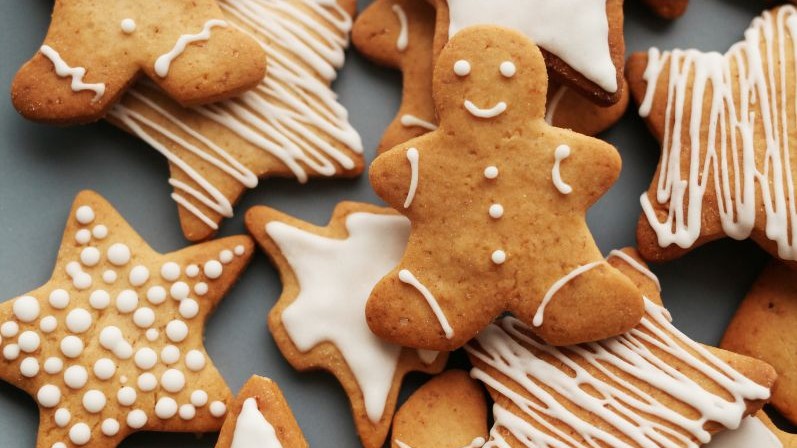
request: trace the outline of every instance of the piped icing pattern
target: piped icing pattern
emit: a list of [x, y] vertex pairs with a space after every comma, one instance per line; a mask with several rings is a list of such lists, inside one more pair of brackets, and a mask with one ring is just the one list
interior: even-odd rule
[[[695, 50], [676, 50], [662, 53], [653, 47], [648, 54], [648, 64], [644, 74], [647, 90], [639, 109], [640, 115], [647, 118], [653, 107], [666, 107], [661, 159], [655, 193], [641, 195], [641, 203], [647, 220], [657, 235], [659, 246], [665, 247], [675, 244], [682, 248], [689, 248], [700, 238], [704, 200], [710, 189], [714, 190], [722, 229], [729, 236], [736, 239], [748, 238], [756, 227], [776, 245], [779, 258], [797, 261], [797, 205], [791, 151], [795, 103], [794, 89], [797, 73], [793, 64], [786, 64], [787, 53], [797, 46], [797, 8], [788, 4], [754, 19], [743, 40], [733, 46], [723, 55], [715, 52], [705, 53]], [[653, 201], [666, 207], [666, 218], [660, 219]], [[683, 146], [683, 134], [692, 136], [690, 145]], [[662, 73], [668, 76], [667, 85], [659, 86]], [[656, 94], [662, 87], [667, 92], [665, 97]]]
[[105, 92], [106, 87], [104, 83], [87, 83], [83, 81], [87, 70], [83, 67], [72, 67], [60, 56], [59, 52], [48, 45], [42, 45], [39, 52], [52, 62], [56, 73], [60, 77], [71, 77], [71, 83], [70, 85], [73, 92], [79, 92], [87, 90], [94, 92], [96, 94], [91, 102], [95, 102], [101, 99]]
[[567, 145], [560, 145], [555, 149], [554, 156], [555, 160], [552, 170], [552, 181], [556, 189], [561, 193], [565, 195], [572, 193], [572, 187], [563, 180], [561, 175], [560, 168], [562, 161], [569, 157], [571, 153], [571, 148]]
[[[169, 182], [175, 190], [171, 198], [211, 229], [216, 230], [219, 217], [231, 217], [233, 213], [230, 195], [218, 183], [218, 178], [232, 178], [243, 187], [254, 188], [258, 182], [257, 177], [275, 171], [270, 167], [277, 165], [289, 171], [301, 182], [307, 182], [309, 175], [333, 176], [354, 168], [356, 163], [352, 157], [362, 154], [362, 144], [358, 134], [349, 123], [347, 111], [337, 102], [336, 95], [329, 87], [343, 63], [352, 21], [348, 13], [332, 0], [223, 0], [218, 3], [227, 17], [227, 24], [245, 31], [260, 43], [267, 55], [267, 75], [256, 88], [234, 99], [185, 111], [164, 102], [151, 84], [146, 83], [134, 89], [124, 102], [111, 109], [110, 116], [165, 156], [173, 166], [187, 176], [188, 182], [172, 177]], [[243, 147], [258, 155], [252, 166], [247, 166], [237, 154]], [[228, 134], [219, 139], [218, 129]]]
[[282, 445], [278, 438], [274, 428], [259, 409], [256, 398], [248, 398], [244, 402], [240, 413], [237, 418], [233, 438], [229, 448], [282, 448]]
[[406, 13], [400, 4], [393, 4], [392, 9], [398, 20], [400, 25], [400, 30], [397, 39], [396, 43], [396, 47], [399, 52], [403, 52], [407, 49], [409, 42], [409, 34], [408, 19]]
[[[201, 328], [199, 313], [210, 312], [202, 309], [203, 297], [233, 259], [223, 255], [205, 260], [201, 268], [197, 265], [182, 266], [172, 261], [165, 262], [159, 272], [150, 270], [152, 255], [134, 251], [114, 234], [115, 223], [102, 221], [90, 205], [76, 207], [72, 234], [65, 235], [65, 244], [77, 246], [76, 259], [62, 263], [71, 287], [38, 292], [12, 299], [4, 322], [0, 323], [0, 346], [5, 370], [17, 368], [24, 379], [18, 385], [31, 392], [42, 409], [42, 427], [60, 431], [63, 438], [58, 446], [80, 446], [147, 427], [160, 428], [164, 421], [175, 420], [183, 428], [201, 412], [220, 419], [226, 412], [225, 397], [213, 397], [200, 386], [220, 378], [218, 372], [211, 368], [200, 337], [191, 337], [191, 332]], [[237, 257], [244, 256], [246, 247], [239, 245], [223, 251]], [[79, 396], [81, 400], [69, 401], [71, 396]]]
[[179, 37], [172, 49], [168, 52], [163, 54], [157, 58], [153, 67], [155, 72], [159, 77], [163, 78], [167, 76], [172, 62], [182, 54], [190, 44], [209, 40], [211, 36], [211, 32], [214, 27], [227, 27], [228, 25], [226, 21], [219, 19], [212, 19], [205, 22], [202, 29], [199, 33], [191, 34], [184, 34]]

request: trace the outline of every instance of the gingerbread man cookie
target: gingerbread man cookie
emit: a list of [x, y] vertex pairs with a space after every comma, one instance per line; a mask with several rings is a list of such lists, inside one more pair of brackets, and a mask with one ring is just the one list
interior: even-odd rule
[[52, 277], [44, 286], [0, 305], [0, 377], [33, 396], [41, 409], [37, 448], [93, 447], [114, 448], [129, 434], [139, 431], [209, 432], [218, 430], [223, 422], [230, 391], [202, 345], [205, 321], [248, 262], [252, 254], [252, 241], [244, 235], [226, 238], [163, 255], [154, 252], [107, 202], [91, 191], [79, 194], [71, 211]]
[[411, 371], [434, 373], [442, 371], [447, 359], [447, 354], [405, 348], [384, 342], [371, 333], [365, 318], [365, 304], [374, 285], [398, 263], [406, 245], [410, 226], [408, 220], [391, 210], [367, 204], [343, 202], [337, 206], [327, 227], [317, 227], [266, 207], [255, 207], [247, 212], [246, 223], [250, 232], [278, 268], [283, 284], [283, 293], [269, 314], [268, 324], [277, 345], [291, 364], [299, 370], [324, 369], [336, 376], [349, 397], [358, 433], [366, 448], [382, 447], [390, 427], [403, 377]]
[[230, 407], [227, 417], [221, 430], [216, 448], [305, 448], [309, 446], [286, 400], [277, 384], [270, 379], [258, 376], [253, 376], [247, 381]]
[[370, 59], [382, 65], [402, 70], [403, 86], [401, 105], [396, 116], [385, 132], [378, 148], [379, 154], [396, 145], [435, 129], [436, 125], [435, 111], [432, 99], [432, 73], [433, 69], [432, 56], [435, 25], [435, 9], [424, 0], [377, 0], [362, 12], [355, 22], [352, 32], [352, 40], [356, 48]]
[[797, 173], [790, 147], [797, 145], [797, 135], [792, 124], [795, 119], [795, 57], [793, 52], [784, 50], [797, 36], [797, 30], [787, 25], [797, 19], [797, 7], [786, 5], [765, 12], [753, 21], [744, 38], [723, 55], [713, 52], [706, 53], [696, 50], [676, 50], [663, 53], [653, 47], [648, 53], [633, 54], [628, 63], [628, 81], [634, 97], [640, 105], [639, 111], [663, 146], [659, 166], [648, 191], [641, 196], [643, 212], [637, 228], [638, 249], [648, 260], [671, 260], [703, 244], [725, 237], [737, 239], [751, 238], [774, 256], [793, 262], [797, 259], [797, 191], [792, 179]]
[[49, 29], [40, 51], [20, 69], [13, 82], [11, 92], [14, 105], [23, 116], [33, 120], [58, 124], [88, 123], [103, 117], [140, 75], [145, 75], [176, 101], [185, 106], [214, 102], [231, 97], [256, 86], [264, 76], [266, 57], [263, 49], [243, 32], [225, 20], [215, 0], [120, 0], [107, 5], [88, 0], [58, 0], [55, 4]]
[[442, 123], [439, 129], [384, 153], [371, 165], [370, 180], [378, 195], [412, 221], [412, 234], [402, 261], [373, 291], [366, 310], [370, 327], [382, 338], [401, 345], [447, 351], [464, 344], [506, 309], [530, 324], [541, 337], [554, 344], [584, 342], [623, 333], [638, 323], [643, 311], [642, 295], [627, 278], [605, 263], [584, 221], [585, 211], [616, 181], [621, 164], [617, 150], [604, 142], [547, 125], [544, 120], [547, 77], [541, 53], [523, 34], [497, 27], [472, 27], [457, 34], [440, 54], [434, 74], [435, 103]]
[[268, 53], [268, 74], [253, 91], [217, 104], [188, 109], [182, 108], [148, 83], [139, 84], [109, 114], [109, 120], [149, 144], [169, 161], [173, 198], [178, 205], [179, 217], [184, 234], [190, 241], [200, 241], [212, 237], [222, 219], [233, 217], [233, 206], [244, 191], [257, 186], [259, 177], [290, 177], [304, 184], [311, 177], [355, 177], [364, 170], [361, 138], [348, 121], [348, 113], [329, 86], [343, 63], [355, 5], [353, 0], [282, 0], [278, 1], [218, 0], [230, 26], [246, 30]]
[[709, 442], [713, 434], [726, 428], [737, 428], [745, 416], [753, 414], [762, 407], [776, 378], [774, 370], [764, 362], [721, 350], [703, 346], [693, 341], [672, 325], [670, 316], [658, 297], [658, 281], [632, 250], [613, 251], [609, 262], [633, 278], [646, 293], [644, 319], [632, 330], [622, 335], [593, 343], [555, 348], [535, 338], [531, 328], [512, 317], [505, 317], [486, 329], [466, 347], [474, 366], [471, 375], [485, 384], [495, 401], [493, 409], [494, 423], [487, 446], [516, 447], [575, 447], [598, 446], [623, 447], [694, 447]]

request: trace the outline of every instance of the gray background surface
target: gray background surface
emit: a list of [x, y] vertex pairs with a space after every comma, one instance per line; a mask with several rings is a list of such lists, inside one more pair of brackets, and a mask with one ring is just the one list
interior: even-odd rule
[[[4, 93], [0, 97], [0, 300], [17, 296], [39, 286], [49, 278], [68, 210], [77, 191], [93, 188], [111, 201], [154, 248], [164, 253], [187, 245], [178, 226], [176, 207], [170, 198], [166, 160], [142, 142], [104, 123], [80, 127], [58, 128], [29, 123], [17, 115]], [[206, 334], [207, 349], [234, 391], [253, 373], [271, 377], [280, 383], [311, 445], [321, 447], [359, 447], [344, 392], [329, 374], [295, 372], [283, 359], [266, 328], [264, 317], [282, 290], [277, 276], [264, 255], [258, 255], [235, 289], [231, 291], [209, 323]], [[678, 327], [697, 340], [716, 344], [736, 307], [768, 257], [751, 242], [723, 241], [700, 249], [678, 261], [652, 267], [662, 280], [664, 297]], [[625, 35], [629, 53], [655, 46], [666, 49], [679, 47], [723, 51], [739, 39], [752, 18], [764, 8], [764, 0], [693, 0], [686, 16], [673, 24], [656, 18], [636, 0], [627, 0]], [[647, 187], [658, 160], [658, 146], [632, 108], [621, 122], [603, 137], [619, 148], [625, 165], [618, 184], [590, 211], [589, 222], [603, 252], [635, 243], [635, 226], [640, 210], [638, 197]], [[365, 176], [355, 180], [311, 181], [307, 186], [284, 180], [263, 180], [257, 189], [246, 194], [236, 210], [236, 218], [224, 221], [220, 235], [244, 233], [241, 217], [247, 208], [264, 203], [318, 224], [326, 223], [335, 204], [342, 200], [376, 201]], [[368, 160], [397, 107], [400, 93], [400, 74], [371, 65], [352, 50], [335, 86], [355, 126], [362, 135]], [[5, 92], [19, 66], [37, 50], [48, 25], [52, 0], [0, 0], [0, 90]], [[38, 415], [32, 398], [6, 384], [0, 386], [0, 447], [34, 447]], [[123, 443], [121, 447], [213, 447], [216, 435], [137, 434]], [[405, 393], [424, 381], [423, 375], [410, 376]], [[359, 0], [361, 8], [370, 1]]]

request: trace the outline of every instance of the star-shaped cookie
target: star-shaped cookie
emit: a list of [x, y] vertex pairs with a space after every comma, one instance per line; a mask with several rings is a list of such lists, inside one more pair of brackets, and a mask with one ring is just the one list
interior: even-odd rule
[[102, 118], [141, 74], [146, 76], [176, 101], [185, 106], [209, 103], [232, 97], [256, 86], [265, 73], [265, 52], [254, 40], [225, 20], [216, 0], [116, 0], [112, 2], [96, 2], [85, 0], [58, 0], [55, 4], [49, 29], [39, 52], [20, 69], [12, 83], [11, 94], [14, 105], [20, 113], [29, 119], [59, 124], [86, 123]]
[[362, 172], [364, 166], [360, 136], [348, 122], [348, 113], [330, 87], [344, 61], [355, 5], [353, 0], [326, 1], [322, 0], [219, 0], [219, 4], [231, 28], [243, 30], [255, 39], [267, 53], [268, 72], [255, 89], [228, 101], [191, 109], [182, 108], [150, 83], [140, 83], [109, 113], [109, 120], [146, 142], [168, 160], [171, 172], [172, 198], [177, 202], [181, 225], [186, 238], [192, 241], [206, 240], [215, 233], [221, 220], [233, 216], [233, 206], [245, 190], [257, 186], [259, 177], [291, 177], [303, 183], [314, 177], [354, 177]]
[[643, 212], [637, 230], [639, 250], [648, 260], [668, 260], [676, 258], [698, 246], [725, 237], [737, 239], [751, 238], [774, 256], [791, 261], [797, 260], [797, 193], [793, 179], [797, 172], [791, 148], [797, 145], [795, 105], [795, 55], [788, 48], [797, 34], [788, 24], [797, 19], [797, 7], [784, 5], [765, 12], [753, 21], [742, 40], [724, 54], [694, 50], [677, 50], [662, 52], [655, 48], [631, 56], [628, 63], [628, 82], [634, 97], [640, 105], [639, 112], [662, 145], [661, 160], [649, 190], [641, 196]]
[[0, 304], [0, 348], [0, 377], [32, 395], [40, 407], [39, 448], [92, 447], [115, 447], [127, 436], [137, 431], [207, 432], [220, 429], [231, 393], [203, 347], [203, 328], [206, 320], [252, 256], [252, 241], [246, 236], [230, 237], [162, 255], [151, 249], [102, 197], [92, 192], [81, 192], [74, 202], [51, 279], [44, 286]]
[[365, 319], [365, 304], [374, 285], [397, 264], [406, 245], [409, 232], [409, 221], [391, 210], [367, 204], [344, 202], [336, 207], [327, 227], [318, 227], [266, 207], [255, 207], [247, 212], [246, 221], [248, 229], [279, 270], [283, 285], [282, 295], [269, 314], [269, 327], [279, 348], [291, 364], [299, 370], [324, 369], [336, 376], [348, 394], [359, 436], [366, 448], [381, 447], [387, 435], [395, 408], [402, 379], [410, 371], [434, 373], [441, 371], [447, 359], [447, 355], [408, 349], [381, 341], [370, 330]]

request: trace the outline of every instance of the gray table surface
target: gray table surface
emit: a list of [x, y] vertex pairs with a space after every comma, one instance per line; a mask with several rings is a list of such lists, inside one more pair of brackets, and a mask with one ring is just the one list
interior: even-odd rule
[[[0, 95], [0, 301], [35, 289], [49, 278], [66, 216], [74, 195], [81, 189], [94, 189], [110, 200], [157, 251], [172, 251], [187, 244], [179, 229], [175, 205], [171, 200], [166, 161], [147, 145], [104, 123], [62, 129], [29, 123], [16, 114], [7, 98]], [[282, 290], [276, 273], [264, 256], [259, 254], [211, 319], [206, 332], [207, 348], [233, 390], [237, 390], [251, 374], [262, 374], [280, 383], [311, 445], [321, 447], [359, 447], [344, 392], [328, 373], [297, 373], [282, 358], [265, 326], [266, 314]], [[698, 250], [678, 261], [652, 267], [661, 279], [665, 301], [680, 329], [696, 340], [716, 344], [735, 309], [768, 257], [752, 243], [726, 240]], [[636, 0], [626, 1], [626, 43], [629, 53], [657, 46], [665, 50], [678, 47], [723, 51], [739, 39], [752, 18], [764, 8], [764, 0], [694, 0], [686, 16], [672, 23], [657, 19]], [[632, 108], [620, 123], [602, 137], [618, 147], [625, 163], [619, 182], [589, 213], [590, 226], [603, 251], [634, 244], [639, 205], [638, 197], [647, 187], [658, 160], [658, 146]], [[355, 180], [317, 181], [305, 185], [283, 180], [266, 180], [243, 197], [235, 217], [222, 223], [221, 235], [244, 233], [241, 217], [247, 208], [263, 203], [318, 224], [325, 224], [335, 204], [342, 200], [377, 201], [365, 176]], [[365, 144], [367, 158], [371, 160], [380, 137], [398, 105], [401, 84], [398, 73], [374, 66], [352, 50], [335, 86]], [[0, 0], [0, 86], [9, 86], [18, 67], [36, 51], [47, 28], [52, 2], [45, 0]], [[34, 447], [38, 417], [34, 401], [13, 386], [0, 385], [0, 447]], [[213, 447], [216, 435], [147, 434], [138, 434], [125, 441], [121, 447]], [[404, 395], [425, 380], [420, 374], [408, 379]], [[455, 356], [452, 362], [462, 364], [462, 356]], [[370, 2], [359, 0], [360, 8]]]

